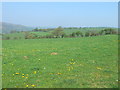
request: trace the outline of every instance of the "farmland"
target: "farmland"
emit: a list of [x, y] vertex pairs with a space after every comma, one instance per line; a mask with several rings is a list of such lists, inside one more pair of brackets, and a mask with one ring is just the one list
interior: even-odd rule
[[117, 88], [118, 86], [118, 66], [117, 62], [118, 60], [118, 36], [116, 35], [104, 35], [102, 36], [91, 37], [75, 38], [54, 38], [48, 39], [50, 38], [38, 39], [30, 39], [24, 40], [26, 39], [16, 40], [3, 40], [3, 45], [2, 50], [3, 54], [2, 69], [2, 87], [5, 88]]

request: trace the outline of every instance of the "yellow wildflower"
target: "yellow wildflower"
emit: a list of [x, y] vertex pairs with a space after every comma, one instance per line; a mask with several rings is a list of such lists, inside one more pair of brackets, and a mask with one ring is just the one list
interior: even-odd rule
[[38, 72], [34, 71], [33, 73], [36, 74]]
[[29, 85], [26, 85], [27, 88]]
[[72, 64], [72, 62], [69, 63]]
[[17, 75], [21, 73], [16, 73], [16, 75]]
[[61, 75], [63, 73], [58, 73], [56, 74]]
[[75, 64], [75, 62], [70, 62], [70, 64]]
[[75, 62], [72, 63], [75, 64]]
[[34, 83], [33, 85], [30, 86], [35, 87]]

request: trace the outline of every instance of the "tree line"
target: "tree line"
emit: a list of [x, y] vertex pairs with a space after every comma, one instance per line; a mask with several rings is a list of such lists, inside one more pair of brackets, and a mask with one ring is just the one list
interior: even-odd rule
[[[98, 31], [100, 32], [94, 31], [90, 30], [92, 31], [87, 31], [84, 33], [80, 31], [73, 32], [70, 34], [69, 35], [64, 32], [64, 28], [63, 28], [60, 26], [54, 29], [55, 30], [51, 29], [42, 29], [43, 31], [45, 32], [50, 31], [52, 32], [48, 35], [41, 36], [34, 33], [28, 32], [23, 32], [24, 34], [24, 39], [34, 39], [49, 38], [64, 38], [68, 37], [72, 38], [77, 37], [89, 37], [96, 36], [105, 35], [114, 34], [118, 34], [117, 30], [116, 30], [112, 28], [106, 28], [102, 30]], [[32, 31], [37, 32], [41, 30], [41, 29], [40, 29], [36, 28]], [[2, 39], [7, 40], [11, 38], [7, 36], [5, 39], [5, 37]], [[21, 37], [15, 37], [12, 39], [21, 39]], [[45, 31], [46, 30], [48, 31]]]

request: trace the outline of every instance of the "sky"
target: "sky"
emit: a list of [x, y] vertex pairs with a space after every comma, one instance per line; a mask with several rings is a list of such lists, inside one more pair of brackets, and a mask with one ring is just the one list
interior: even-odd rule
[[55, 27], [59, 26], [68, 27], [117, 27], [118, 23], [118, 3], [116, 2], [3, 2], [2, 5], [2, 21], [5, 22], [16, 24], [18, 24], [35, 27]]

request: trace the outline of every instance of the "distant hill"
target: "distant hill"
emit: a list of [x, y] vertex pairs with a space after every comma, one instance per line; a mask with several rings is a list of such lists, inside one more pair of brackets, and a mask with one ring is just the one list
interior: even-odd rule
[[2, 31], [2, 33], [10, 33], [12, 31], [30, 31], [35, 28], [32, 27], [29, 27], [22, 25], [13, 24], [4, 22], [0, 22], [0, 31]]

